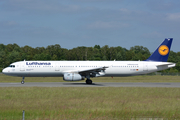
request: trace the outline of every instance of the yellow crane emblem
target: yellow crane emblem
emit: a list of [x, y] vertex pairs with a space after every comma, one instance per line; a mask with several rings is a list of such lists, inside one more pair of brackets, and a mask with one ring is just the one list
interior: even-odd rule
[[158, 50], [159, 54], [164, 56], [168, 54], [169, 52], [169, 48], [165, 45], [161, 45]]

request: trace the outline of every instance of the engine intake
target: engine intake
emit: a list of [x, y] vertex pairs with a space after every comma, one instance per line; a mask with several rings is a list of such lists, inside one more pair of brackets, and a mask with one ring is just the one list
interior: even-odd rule
[[63, 80], [66, 81], [77, 81], [84, 80], [84, 79], [80, 74], [74, 73], [65, 73], [63, 77]]

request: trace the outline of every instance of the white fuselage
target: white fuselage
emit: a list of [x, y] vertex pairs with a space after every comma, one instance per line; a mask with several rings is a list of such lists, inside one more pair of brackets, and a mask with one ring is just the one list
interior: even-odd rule
[[66, 73], [78, 73], [79, 71], [88, 70], [94, 69], [102, 67], [105, 67], [105, 70], [103, 72], [104, 74], [100, 76], [128, 76], [145, 74], [170, 68], [175, 66], [175, 63], [165, 62], [142, 61], [19, 61], [21, 62], [16, 62], [11, 64], [11, 67], [6, 67], [8, 68], [3, 69], [3, 73], [9, 75], [13, 76], [26, 77], [61, 77]]

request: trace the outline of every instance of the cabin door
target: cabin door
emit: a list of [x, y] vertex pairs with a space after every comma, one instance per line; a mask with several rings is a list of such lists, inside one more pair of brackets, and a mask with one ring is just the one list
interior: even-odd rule
[[148, 71], [148, 65], [149, 64], [145, 63], [143, 65], [143, 71]]
[[59, 71], [60, 69], [60, 67], [57, 63], [55, 66], [55, 71]]
[[25, 61], [21, 63], [20, 66], [20, 71], [25, 71]]

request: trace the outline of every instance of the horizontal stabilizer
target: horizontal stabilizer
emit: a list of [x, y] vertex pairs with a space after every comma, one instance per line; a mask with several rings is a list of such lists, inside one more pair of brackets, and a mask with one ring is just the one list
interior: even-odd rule
[[175, 66], [177, 64], [173, 63], [170, 63], [166, 62], [168, 63], [164, 63], [162, 64], [156, 65], [157, 67], [164, 66], [170, 66], [168, 65], [172, 66], [171, 65]]

